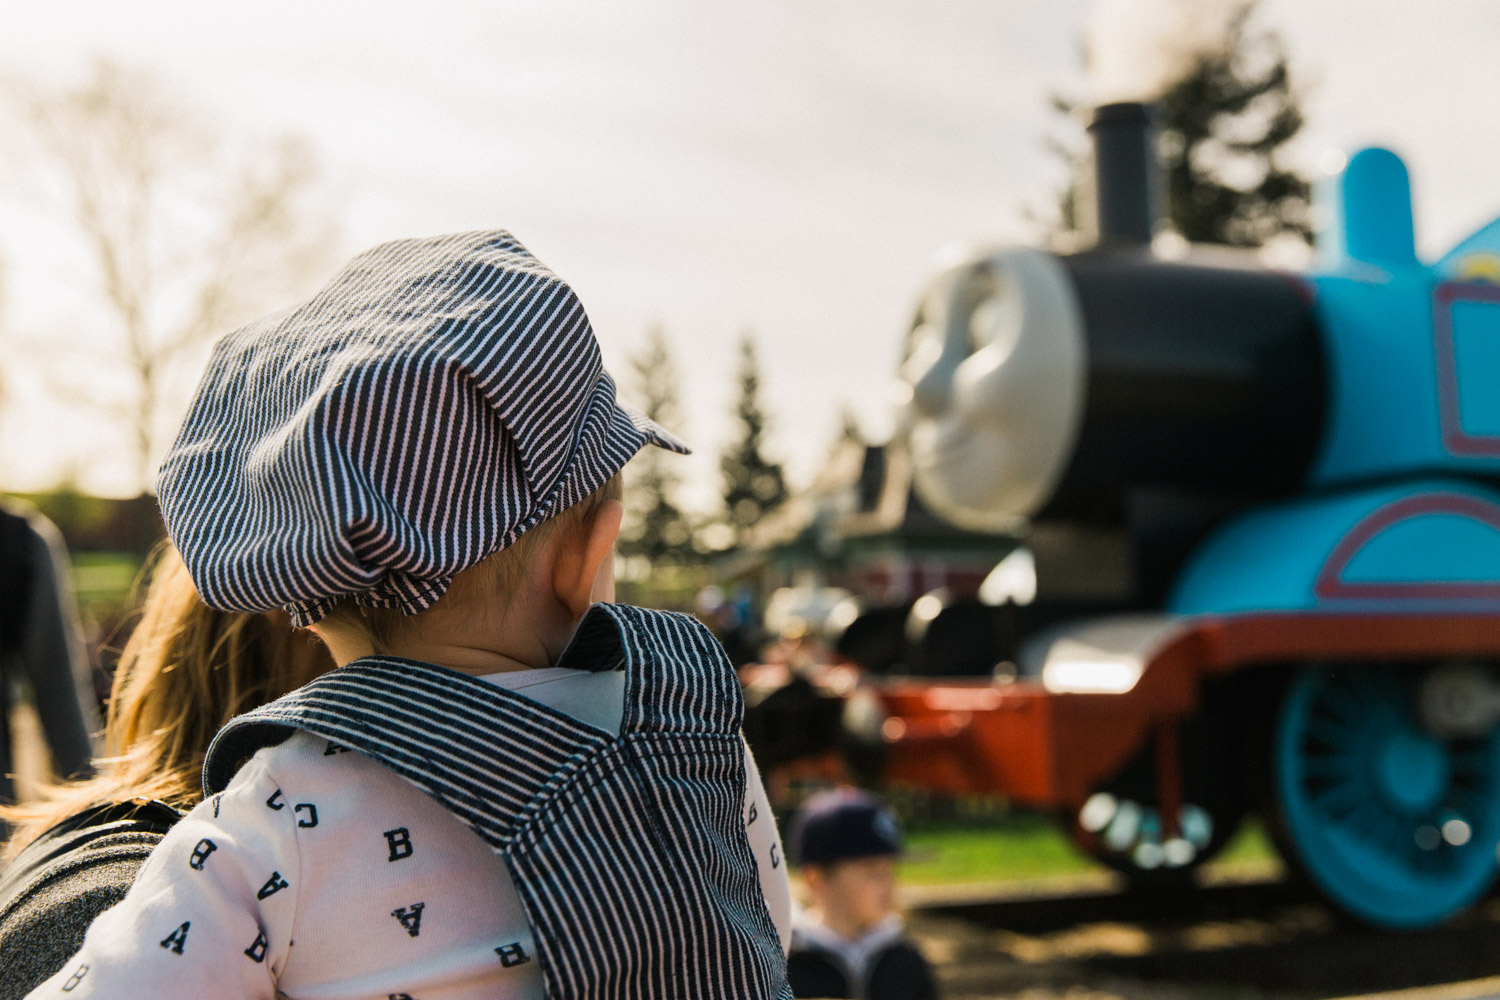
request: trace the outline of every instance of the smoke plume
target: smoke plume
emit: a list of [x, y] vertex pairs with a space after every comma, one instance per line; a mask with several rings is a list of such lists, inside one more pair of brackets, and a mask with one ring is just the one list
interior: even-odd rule
[[1085, 32], [1085, 53], [1093, 103], [1150, 99], [1157, 95], [1183, 71], [1195, 54], [1219, 43], [1235, 13], [1245, 5], [1245, 0], [1094, 0]]

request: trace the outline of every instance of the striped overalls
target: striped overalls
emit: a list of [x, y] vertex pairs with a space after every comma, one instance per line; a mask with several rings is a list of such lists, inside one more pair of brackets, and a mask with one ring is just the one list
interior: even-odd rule
[[300, 728], [363, 752], [416, 784], [479, 834], [506, 863], [531, 922], [548, 998], [789, 998], [784, 958], [764, 900], [743, 826], [744, 750], [739, 733], [744, 703], [734, 672], [711, 633], [690, 616], [599, 604], [587, 613], [558, 665], [592, 670], [623, 669], [626, 675], [625, 713], [617, 737], [526, 698], [445, 668], [393, 658], [367, 657], [324, 675], [302, 688], [231, 722], [216, 738], [205, 764], [205, 794], [221, 791], [248, 755]]

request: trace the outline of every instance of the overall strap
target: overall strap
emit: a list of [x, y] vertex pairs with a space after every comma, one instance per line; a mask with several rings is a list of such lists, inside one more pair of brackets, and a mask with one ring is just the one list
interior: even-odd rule
[[606, 604], [587, 615], [560, 664], [572, 659], [622, 661], [626, 675], [626, 703], [620, 736], [514, 840], [516, 848], [506, 859], [533, 928], [548, 1000], [790, 1000], [783, 955], [745, 829], [745, 751], [739, 732], [743, 701], [733, 669], [709, 631], [689, 616]]
[[743, 693], [735, 672], [719, 642], [701, 622], [688, 614], [650, 610], [627, 605], [599, 604], [586, 614], [557, 665], [592, 669], [622, 667], [626, 674], [625, 707], [620, 736], [633, 732], [665, 732], [713, 735], [739, 735], [744, 715]]
[[478, 833], [492, 848], [503, 849], [528, 812], [567, 782], [584, 762], [613, 738], [607, 733], [494, 684], [442, 667], [397, 658], [369, 657], [330, 671], [280, 699], [230, 721], [215, 738], [206, 755], [203, 782], [206, 796], [222, 790], [245, 761], [261, 747], [280, 743], [298, 728], [365, 754], [417, 785]]

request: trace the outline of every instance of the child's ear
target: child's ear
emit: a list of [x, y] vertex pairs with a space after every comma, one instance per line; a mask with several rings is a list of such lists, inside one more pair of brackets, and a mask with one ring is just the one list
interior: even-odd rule
[[612, 499], [601, 502], [591, 517], [560, 544], [553, 568], [553, 592], [575, 617], [580, 617], [594, 600], [595, 582], [606, 562], [613, 558], [613, 548], [620, 532], [624, 509], [622, 501]]

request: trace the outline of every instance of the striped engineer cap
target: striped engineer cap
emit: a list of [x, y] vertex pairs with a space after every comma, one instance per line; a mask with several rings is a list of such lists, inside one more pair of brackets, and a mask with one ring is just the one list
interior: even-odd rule
[[588, 318], [572, 289], [503, 230], [390, 242], [357, 256], [310, 300], [233, 332], [217, 342], [177, 438], [160, 467], [157, 489], [166, 526], [206, 604], [223, 610], [258, 611], [284, 606], [299, 627], [316, 622], [341, 598], [417, 614], [443, 595], [452, 577], [603, 486], [646, 443], [685, 454], [688, 448], [639, 412], [618, 403]]

